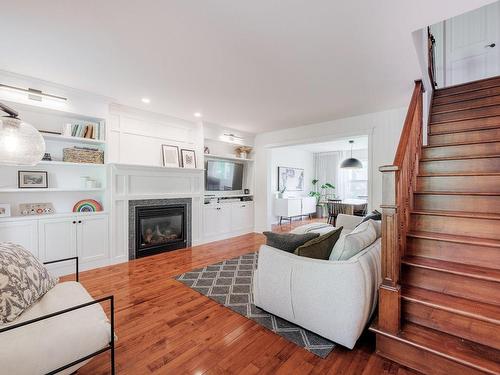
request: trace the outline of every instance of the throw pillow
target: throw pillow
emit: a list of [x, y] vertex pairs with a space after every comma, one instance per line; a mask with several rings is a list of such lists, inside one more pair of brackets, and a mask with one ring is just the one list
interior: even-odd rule
[[292, 253], [294, 252], [296, 248], [313, 239], [321, 235], [318, 233], [309, 233], [301, 234], [285, 233], [263, 232], [267, 239], [266, 245], [282, 250]]
[[58, 283], [58, 279], [51, 276], [45, 266], [30, 253], [21, 246], [11, 243], [0, 243], [0, 323], [4, 324], [13, 321], [47, 292]]
[[347, 260], [357, 254], [370, 245], [378, 238], [373, 223], [373, 221], [369, 220], [359, 225], [350, 233], [340, 237], [340, 238], [335, 245], [329, 259], [332, 260]]
[[297, 248], [294, 253], [297, 255], [310, 258], [328, 260], [335, 244], [339, 238], [342, 231], [343, 227], [338, 228], [309, 241], [302, 245]]
[[375, 210], [369, 214], [363, 217], [363, 219], [360, 224], [369, 220], [381, 221], [382, 219], [382, 215], [379, 211]]

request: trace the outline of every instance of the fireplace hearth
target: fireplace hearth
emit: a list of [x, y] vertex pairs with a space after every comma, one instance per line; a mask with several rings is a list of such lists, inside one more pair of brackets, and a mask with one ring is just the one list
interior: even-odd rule
[[190, 230], [190, 217], [191, 203], [181, 199], [177, 200], [173, 200], [157, 200], [131, 201], [129, 204], [130, 217], [129, 234], [129, 258], [133, 259], [168, 251], [189, 247], [191, 241]]

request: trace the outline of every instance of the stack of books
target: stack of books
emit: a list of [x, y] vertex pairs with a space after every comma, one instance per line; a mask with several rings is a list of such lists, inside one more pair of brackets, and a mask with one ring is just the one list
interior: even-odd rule
[[97, 140], [105, 140], [105, 133], [104, 122], [95, 123], [91, 122], [83, 122], [81, 123], [70, 123], [66, 124], [63, 130], [63, 136], [67, 136], [92, 139]]

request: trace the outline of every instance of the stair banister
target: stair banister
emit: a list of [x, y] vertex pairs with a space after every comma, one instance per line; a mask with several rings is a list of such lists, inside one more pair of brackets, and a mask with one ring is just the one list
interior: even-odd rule
[[422, 80], [417, 80], [415, 85], [401, 135], [393, 165], [383, 166], [379, 168], [383, 175], [382, 218], [382, 283], [379, 293], [379, 309], [378, 324], [380, 329], [390, 333], [395, 334], [400, 331], [401, 313], [400, 301], [401, 295], [400, 277], [401, 259], [404, 254], [406, 243], [406, 235], [409, 225], [410, 213], [413, 203], [413, 192], [415, 191], [416, 179], [422, 146], [422, 130], [423, 104], [422, 99], [423, 89]]

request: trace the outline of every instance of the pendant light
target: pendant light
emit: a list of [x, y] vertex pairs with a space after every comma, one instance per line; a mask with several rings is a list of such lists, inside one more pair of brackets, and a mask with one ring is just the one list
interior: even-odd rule
[[347, 169], [358, 169], [363, 168], [361, 161], [357, 159], [352, 157], [352, 149], [354, 142], [354, 140], [349, 140], [349, 144], [351, 145], [351, 157], [346, 159], [341, 163], [340, 168]]
[[0, 103], [0, 110], [8, 114], [8, 116], [0, 117], [0, 165], [32, 166], [37, 164], [42, 158], [45, 152], [45, 142], [40, 132], [31, 125], [18, 118], [18, 113], [4, 104]]

